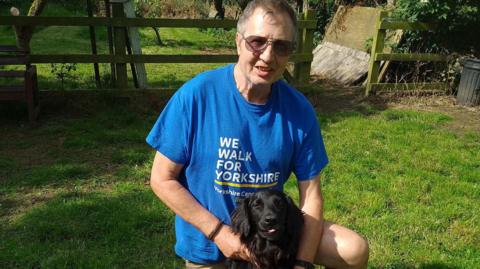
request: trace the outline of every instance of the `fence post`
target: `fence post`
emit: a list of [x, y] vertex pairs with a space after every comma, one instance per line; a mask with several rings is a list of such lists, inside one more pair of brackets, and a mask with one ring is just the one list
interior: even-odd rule
[[[115, 47], [114, 54], [116, 56], [126, 56], [126, 41], [125, 28], [116, 26], [114, 28], [114, 49]], [[127, 63], [115, 63], [116, 69], [116, 82], [115, 87], [121, 89], [125, 89], [128, 87], [127, 70]], [[124, 12], [123, 3], [120, 3], [111, 1], [112, 7], [113, 18], [122, 18], [126, 17]]]
[[370, 58], [368, 75], [367, 79], [366, 94], [368, 96], [372, 90], [372, 83], [378, 83], [378, 81], [380, 70], [380, 61], [376, 61], [375, 58], [377, 53], [381, 53], [383, 52], [386, 34], [386, 29], [380, 29], [382, 20], [388, 16], [388, 11], [380, 11], [376, 24], [375, 33], [373, 39]]
[[[95, 27], [90, 25], [89, 29], [90, 33], [91, 49], [93, 55], [97, 55], [97, 47], [96, 40]], [[95, 79], [97, 88], [100, 88], [101, 86], [100, 74], [99, 67], [98, 63], [94, 63], [94, 67]], [[93, 18], [93, 9], [91, 0], [87, 0], [87, 13], [89, 18]]]
[[[314, 33], [315, 29], [302, 28], [299, 34], [297, 52], [301, 54], [311, 54], [313, 49], [313, 41]], [[301, 62], [295, 63], [294, 70], [294, 79], [296, 83], [300, 85], [308, 83], [310, 77], [311, 61], [310, 60], [306, 62]], [[308, 20], [315, 20], [315, 13], [313, 9], [308, 9], [301, 15], [301, 19]]]

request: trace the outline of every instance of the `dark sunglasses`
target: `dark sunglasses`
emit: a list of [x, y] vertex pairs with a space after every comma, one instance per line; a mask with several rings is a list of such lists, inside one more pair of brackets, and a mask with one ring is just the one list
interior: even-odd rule
[[244, 37], [243, 34], [240, 34], [246, 42], [246, 48], [251, 52], [257, 54], [261, 54], [266, 49], [269, 44], [271, 44], [274, 53], [279, 56], [287, 56], [291, 54], [295, 50], [295, 46], [294, 42], [285, 40], [275, 39], [269, 39], [265, 37], [252, 35], [253, 36]]

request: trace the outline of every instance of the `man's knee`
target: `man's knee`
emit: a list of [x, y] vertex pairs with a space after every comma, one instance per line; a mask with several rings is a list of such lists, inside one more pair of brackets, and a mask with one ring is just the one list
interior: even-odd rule
[[369, 248], [368, 243], [365, 239], [358, 235], [350, 239], [349, 242], [345, 242], [344, 249], [340, 252], [343, 253], [342, 257], [347, 265], [353, 268], [365, 268], [368, 262], [369, 252]]

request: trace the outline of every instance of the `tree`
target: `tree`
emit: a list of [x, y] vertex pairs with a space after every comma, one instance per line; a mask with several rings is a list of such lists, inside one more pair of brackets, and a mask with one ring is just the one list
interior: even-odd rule
[[[161, 1], [159, 0], [135, 0], [134, 2], [135, 6], [136, 14], [139, 17], [143, 18], [147, 17], [156, 18], [160, 18], [161, 16]], [[160, 36], [160, 32], [158, 27], [152, 27], [155, 32], [157, 38], [157, 42], [155, 42], [159, 45], [163, 45], [163, 43]]]
[[214, 0], [214, 5], [217, 12], [217, 15], [216, 13], [215, 18], [222, 19], [224, 19], [225, 11], [224, 7], [223, 6], [223, 1], [221, 0]]

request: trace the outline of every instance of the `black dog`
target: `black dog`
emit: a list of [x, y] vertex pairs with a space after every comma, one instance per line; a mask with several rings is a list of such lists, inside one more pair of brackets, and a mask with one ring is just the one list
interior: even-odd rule
[[[277, 269], [281, 268], [290, 269], [294, 267], [301, 233], [303, 226], [303, 214], [290, 197], [286, 196], [283, 192], [274, 190], [267, 190], [258, 192], [237, 202], [237, 207], [232, 216], [232, 228], [234, 232], [240, 235], [240, 240], [248, 249], [252, 254], [259, 268], [264, 269]], [[232, 269], [250, 269], [257, 268], [252, 264], [244, 261], [236, 260], [227, 260], [227, 268]]]

